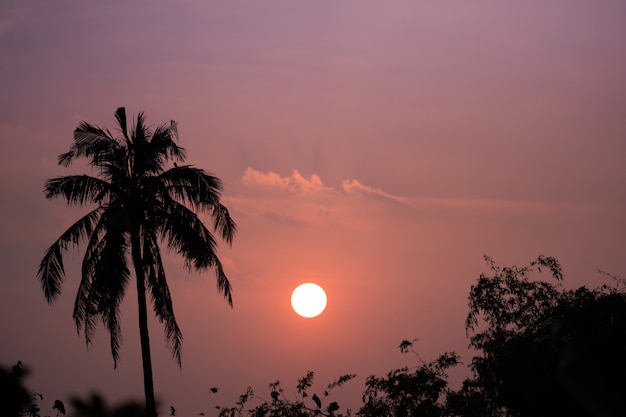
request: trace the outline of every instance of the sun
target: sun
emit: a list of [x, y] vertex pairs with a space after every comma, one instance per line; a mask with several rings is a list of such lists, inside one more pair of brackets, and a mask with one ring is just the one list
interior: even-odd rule
[[312, 283], [303, 283], [294, 290], [291, 296], [291, 304], [295, 312], [299, 315], [306, 318], [312, 318], [317, 316], [323, 312], [327, 304], [327, 297], [325, 292], [319, 285]]

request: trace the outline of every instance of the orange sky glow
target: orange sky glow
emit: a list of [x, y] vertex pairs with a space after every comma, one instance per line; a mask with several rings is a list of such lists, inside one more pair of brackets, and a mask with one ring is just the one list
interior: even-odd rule
[[[397, 350], [402, 339], [419, 339], [414, 347], [425, 361], [453, 349], [470, 363], [464, 326], [469, 288], [486, 268], [485, 253], [502, 265], [525, 264], [540, 254], [557, 257], [565, 270], [565, 287], [594, 286], [610, 281], [596, 269], [626, 277], [626, 24], [626, 2], [573, 0], [509, 2], [330, 1], [157, 1], [85, 3], [10, 0], [0, 3], [0, 135], [4, 150], [0, 155], [0, 364], [8, 366], [20, 359], [34, 371], [26, 383], [52, 401], [99, 391], [112, 403], [143, 396], [134, 288], [130, 285], [123, 308], [121, 360], [114, 371], [106, 333], [100, 328], [93, 346], [87, 349], [71, 318], [82, 250], [68, 253], [63, 294], [57, 303], [48, 307], [35, 274], [44, 251], [84, 210], [45, 200], [42, 191], [46, 178], [85, 171], [85, 166], [59, 167], [55, 159], [70, 146], [73, 130], [81, 120], [114, 129], [114, 109], [124, 105], [130, 115], [145, 111], [150, 125], [177, 120], [181, 145], [187, 149], [190, 163], [214, 173], [224, 181], [224, 201], [240, 229], [231, 248], [222, 243], [218, 250], [234, 290], [233, 310], [217, 293], [213, 273], [187, 273], [174, 253], [166, 256], [166, 269], [177, 319], [184, 336], [182, 369], [178, 369], [165, 346], [161, 324], [150, 322], [156, 392], [163, 416], [172, 404], [180, 416], [217, 415], [214, 405], [232, 406], [250, 384], [262, 398], [269, 399], [268, 383], [279, 380], [294, 400], [296, 380], [310, 370], [317, 372], [313, 391], [321, 392], [335, 377], [354, 372], [358, 377], [332, 395], [343, 407], [359, 408], [366, 377], [416, 362]], [[299, 283], [311, 281], [323, 286], [329, 299], [325, 312], [313, 320], [300, 317], [291, 309], [290, 294]], [[457, 384], [467, 372], [459, 367], [451, 379]], [[53, 405], [41, 403], [43, 415]]]

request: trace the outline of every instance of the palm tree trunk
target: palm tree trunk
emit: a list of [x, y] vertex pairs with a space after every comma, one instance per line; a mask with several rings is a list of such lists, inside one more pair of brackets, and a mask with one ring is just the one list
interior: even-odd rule
[[147, 314], [147, 306], [145, 280], [143, 264], [141, 253], [141, 247], [138, 228], [133, 228], [131, 235], [132, 254], [137, 284], [138, 309], [139, 317], [139, 329], [143, 368], [144, 380], [144, 388], [146, 407], [146, 417], [157, 417], [153, 380]]

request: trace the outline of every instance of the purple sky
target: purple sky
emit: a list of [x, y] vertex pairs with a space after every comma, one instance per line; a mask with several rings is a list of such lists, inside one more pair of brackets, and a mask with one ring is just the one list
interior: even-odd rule
[[[76, 333], [71, 316], [82, 251], [69, 253], [63, 297], [49, 308], [35, 276], [43, 251], [84, 211], [43, 199], [44, 179], [86, 170], [80, 164], [68, 170], [56, 166], [56, 157], [71, 144], [73, 129], [83, 120], [114, 129], [114, 109], [123, 105], [131, 115], [145, 110], [150, 125], [176, 120], [190, 162], [219, 176], [225, 183], [224, 201], [241, 229], [232, 248], [220, 245], [220, 254], [234, 289], [234, 310], [216, 293], [214, 274], [186, 274], [178, 257], [168, 257], [166, 267], [177, 318], [184, 334], [183, 368], [179, 371], [162, 342], [163, 329], [156, 321], [151, 328], [156, 393], [164, 407], [175, 405], [180, 416], [215, 415], [214, 404], [232, 405], [249, 384], [268, 399], [267, 384], [278, 379], [289, 392], [308, 369], [316, 372], [317, 392], [342, 373], [358, 374], [334, 399], [357, 410], [365, 377], [414, 362], [396, 349], [402, 339], [420, 338], [415, 346], [424, 360], [454, 349], [469, 363], [464, 327], [469, 287], [487, 267], [481, 257], [486, 253], [502, 265], [522, 265], [540, 254], [558, 257], [565, 269], [567, 287], [608, 282], [595, 268], [626, 276], [626, 77], [626, 4], [622, 1], [428, 2], [406, 1], [159, 1], [86, 3], [9, 0], [0, 3], [0, 135], [5, 149], [0, 156], [0, 338], [0, 364], [9, 365], [20, 359], [34, 370], [27, 384], [43, 394], [42, 413], [51, 413], [52, 400], [98, 391], [110, 401], [143, 397], [133, 286], [129, 287], [122, 324], [124, 339], [118, 370], [113, 370], [106, 333], [101, 330], [89, 351]], [[303, 319], [290, 310], [289, 297], [296, 285], [307, 280], [321, 284], [329, 296], [327, 311], [316, 319]], [[223, 389], [211, 398], [207, 392], [212, 385]]]

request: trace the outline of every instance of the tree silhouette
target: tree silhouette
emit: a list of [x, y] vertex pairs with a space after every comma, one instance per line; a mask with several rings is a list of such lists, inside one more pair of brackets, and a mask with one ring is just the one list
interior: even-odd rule
[[420, 362], [419, 366], [413, 368], [405, 367], [390, 371], [384, 377], [370, 376], [365, 380], [366, 387], [362, 399], [363, 405], [357, 413], [358, 417], [375, 417], [379, 416], [400, 417], [420, 416], [439, 417], [444, 416], [446, 395], [450, 392], [447, 380], [447, 370], [459, 364], [459, 356], [454, 352], [447, 352], [430, 362], [423, 362], [413, 347], [414, 341], [403, 340], [399, 347], [402, 353], [414, 353]]
[[[355, 412], [357, 417], [599, 417], [622, 417], [626, 408], [626, 305], [626, 280], [601, 272], [615, 280], [616, 286], [605, 285], [591, 289], [584, 287], [567, 290], [562, 287], [563, 276], [559, 262], [555, 258], [540, 256], [525, 266], [499, 267], [490, 257], [484, 257], [491, 271], [480, 276], [469, 292], [469, 310], [466, 320], [466, 332], [475, 351], [470, 368], [471, 374], [456, 391], [448, 387], [448, 371], [462, 364], [456, 352], [446, 352], [430, 362], [423, 361], [414, 348], [417, 339], [401, 341], [399, 348], [402, 353], [414, 353], [420, 363], [416, 366], [395, 369], [382, 376], [371, 375], [366, 379], [361, 408]], [[350, 417], [352, 413], [350, 409], [308, 394], [312, 388], [314, 372], [310, 371], [296, 384], [298, 399], [289, 399], [278, 381], [269, 385], [270, 401], [258, 396], [250, 387], [234, 408], [220, 408], [220, 417]], [[324, 393], [324, 399], [333, 387], [339, 386], [354, 376], [349, 373], [328, 386]], [[555, 282], [534, 280], [534, 274], [547, 271]], [[263, 402], [255, 407], [248, 406], [256, 398]]]
[[0, 417], [12, 417], [24, 415], [29, 408], [33, 403], [33, 398], [30, 392], [25, 388], [22, 379], [29, 372], [24, 369], [21, 362], [16, 363], [10, 370], [0, 367]]
[[[470, 292], [470, 310], [465, 323], [472, 346], [480, 352], [472, 361], [473, 378], [465, 381], [461, 390], [450, 397], [456, 415], [581, 417], [622, 415], [626, 407], [626, 384], [623, 379], [626, 368], [626, 294], [619, 289], [607, 286], [591, 289], [583, 287], [572, 290], [563, 290], [559, 284], [563, 278], [560, 266], [555, 258], [540, 257], [524, 267], [499, 267], [486, 256], [492, 275], [482, 274]], [[547, 267], [557, 284], [531, 280], [531, 273], [540, 271]], [[481, 413], [467, 412], [481, 408]]]
[[38, 402], [43, 399], [43, 395], [36, 391], [27, 389], [23, 381], [30, 373], [30, 369], [24, 366], [20, 360], [9, 369], [0, 365], [0, 417], [39, 417], [40, 413], [40, 408]]
[[[326, 409], [321, 409], [321, 399], [314, 393], [312, 399], [317, 398], [314, 409], [305, 404], [305, 399], [309, 396], [308, 391], [313, 385], [314, 371], [308, 371], [304, 377], [299, 378], [296, 387], [300, 399], [291, 400], [285, 397], [285, 392], [278, 380], [268, 385], [271, 401], [256, 394], [252, 387], [248, 387], [245, 393], [240, 396], [234, 407], [217, 407], [219, 411], [219, 417], [315, 417], [344, 417], [341, 413], [335, 413], [341, 406], [333, 400]], [[357, 376], [354, 374], [345, 374], [326, 386], [323, 396], [328, 397], [333, 389], [340, 387]], [[260, 400], [261, 404], [253, 405], [254, 400]], [[350, 409], [346, 415], [351, 416]]]
[[99, 393], [93, 393], [86, 399], [82, 399], [78, 397], [74, 397], [71, 399], [71, 403], [74, 410], [73, 417], [137, 417], [145, 415], [145, 408], [139, 403], [131, 400], [113, 407], [109, 406], [106, 400]]
[[74, 132], [74, 141], [68, 152], [60, 155], [57, 162], [67, 168], [78, 158], [86, 158], [98, 176], [74, 175], [53, 178], [46, 181], [44, 190], [46, 199], [63, 198], [71, 207], [95, 204], [94, 208], [67, 229], [47, 250], [40, 264], [38, 275], [47, 301], [51, 304], [60, 293], [64, 277], [63, 252], [86, 241], [86, 248], [81, 270], [81, 279], [75, 301], [73, 315], [78, 331], [84, 331], [86, 343], [91, 344], [97, 320], [101, 320], [110, 334], [110, 347], [115, 367], [118, 360], [121, 341], [119, 308], [133, 271], [137, 287], [140, 335], [147, 416], [156, 416], [147, 319], [147, 296], [150, 297], [155, 315], [164, 324], [166, 340], [174, 358], [180, 367], [182, 334], [176, 321], [162, 261], [160, 243], [165, 242], [168, 249], [184, 257], [186, 269], [206, 270], [212, 268], [216, 273], [218, 290], [232, 307], [231, 287], [216, 253], [216, 241], [212, 233], [202, 222], [196, 212], [206, 212], [212, 216], [214, 230], [230, 245], [236, 231], [236, 225], [220, 201], [222, 186], [220, 179], [202, 170], [189, 165], [179, 165], [185, 161], [186, 151], [176, 143], [178, 138], [176, 124], [160, 125], [153, 130], [145, 125], [144, 112], [138, 114], [134, 127], [129, 131], [125, 109], [121, 107], [114, 113], [121, 136], [114, 137], [108, 130], [82, 121]]

